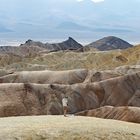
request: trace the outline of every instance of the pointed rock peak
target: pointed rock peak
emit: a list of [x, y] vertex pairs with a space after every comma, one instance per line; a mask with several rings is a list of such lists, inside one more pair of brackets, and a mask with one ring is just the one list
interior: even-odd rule
[[76, 41], [72, 38], [72, 37], [69, 37], [68, 40]]
[[83, 46], [72, 38], [73, 37], [69, 37], [68, 39], [60, 43], [51, 44], [54, 48], [54, 50], [77, 50], [83, 48]]
[[69, 37], [68, 40], [64, 41], [67, 42], [68, 42], [79, 43], [71, 37]]
[[29, 39], [25, 42], [26, 43], [24, 44], [33, 42], [33, 40]]
[[20, 44], [20, 46], [26, 45], [30, 46], [28, 45], [31, 45], [34, 41], [30, 39], [27, 40], [27, 42], [26, 40], [24, 44]]

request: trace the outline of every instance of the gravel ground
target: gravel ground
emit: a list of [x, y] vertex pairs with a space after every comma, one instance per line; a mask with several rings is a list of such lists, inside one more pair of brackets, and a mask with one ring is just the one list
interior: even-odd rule
[[62, 116], [29, 116], [25, 117], [16, 117], [0, 118], [0, 140], [140, 140], [140, 124], [131, 123], [118, 121], [114, 120], [110, 120], [95, 118], [75, 116], [64, 117]]

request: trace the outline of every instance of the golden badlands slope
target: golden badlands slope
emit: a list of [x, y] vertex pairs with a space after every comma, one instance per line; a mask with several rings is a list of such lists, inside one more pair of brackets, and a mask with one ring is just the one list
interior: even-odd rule
[[140, 45], [134, 47], [124, 50], [104, 51], [105, 52], [96, 51], [90, 50], [92, 51], [81, 52], [63, 51], [48, 53], [40, 52], [37, 54], [29, 54], [28, 56], [24, 57], [19, 56], [11, 54], [5, 55], [1, 54], [0, 61], [1, 59], [0, 64], [1, 68], [12, 69], [19, 70], [17, 71], [28, 70], [43, 70], [47, 69], [52, 70], [64, 70], [84, 68], [89, 69], [95, 69], [102, 70], [109, 69], [113, 69], [116, 67], [124, 65], [135, 65], [140, 63]]

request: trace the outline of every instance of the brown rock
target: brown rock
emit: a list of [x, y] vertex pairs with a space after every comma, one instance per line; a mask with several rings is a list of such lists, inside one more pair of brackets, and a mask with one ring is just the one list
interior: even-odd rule
[[103, 106], [105, 107], [101, 107], [96, 109], [84, 111], [77, 113], [76, 114], [76, 115], [85, 116], [96, 117], [108, 119], [112, 119], [131, 122], [137, 123], [140, 123], [140, 108], [138, 107], [132, 107], [128, 106], [130, 107], [126, 106], [119, 107], [107, 106]]
[[135, 73], [135, 74], [123, 76], [106, 80], [100, 82], [90, 83], [81, 83], [70, 85], [64, 85], [54, 84], [50, 86], [51, 85], [43, 84], [28, 84], [30, 83], [24, 84], [10, 83], [0, 84], [0, 116], [10, 116], [29, 115], [33, 115], [54, 114], [62, 114], [62, 104], [61, 102], [63, 94], [67, 94], [69, 101], [69, 113], [75, 113], [86, 110], [95, 109], [104, 106], [108, 105], [113, 106], [127, 106], [131, 105], [132, 106], [139, 107], [140, 105], [139, 99], [140, 79], [140, 73]]

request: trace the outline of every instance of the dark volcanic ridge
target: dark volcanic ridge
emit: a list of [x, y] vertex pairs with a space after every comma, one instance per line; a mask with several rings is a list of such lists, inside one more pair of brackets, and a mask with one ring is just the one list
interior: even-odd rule
[[95, 48], [101, 51], [113, 50], [118, 49], [126, 49], [134, 46], [125, 41], [117, 37], [111, 36], [108, 37], [105, 37], [101, 39], [89, 44], [90, 45], [86, 45], [88, 46], [86, 47]]
[[51, 44], [47, 43], [43, 44], [42, 42], [36, 42], [32, 40], [29, 40], [24, 43], [26, 44], [22, 44], [19, 46], [24, 47], [22, 46], [26, 47], [25, 46], [31, 47], [29, 46], [37, 46], [48, 50], [49, 51], [53, 51], [68, 50], [77, 50], [81, 49], [82, 51], [83, 46], [72, 38], [70, 36], [67, 40], [60, 43], [55, 43]]

